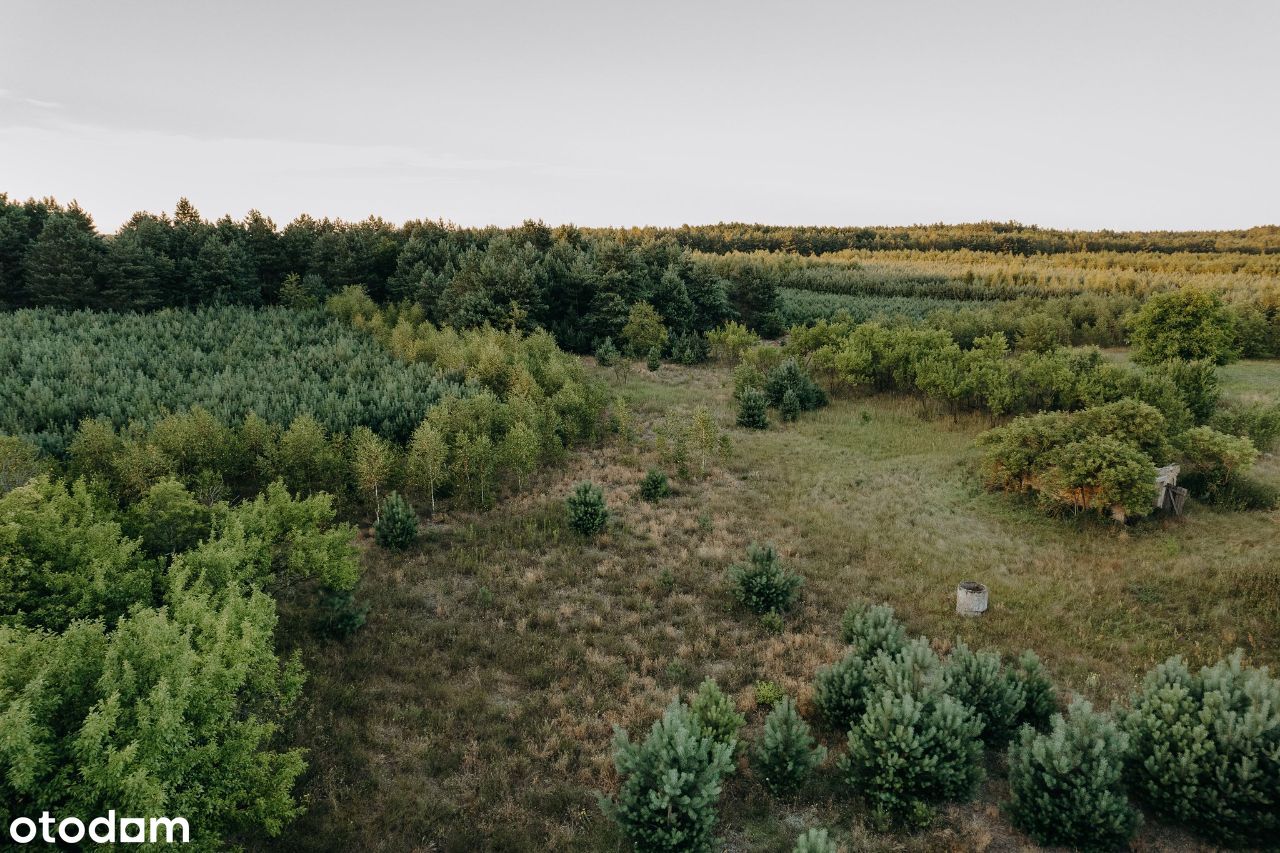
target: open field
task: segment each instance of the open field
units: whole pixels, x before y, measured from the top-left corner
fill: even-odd
[[[596,807],[596,792],[616,785],[609,749],[613,725],[643,732],[675,694],[688,694],[704,676],[714,676],[747,714],[751,734],[762,724],[751,685],[774,680],[809,706],[813,672],[839,656],[838,620],[850,599],[890,602],[912,632],[1015,652],[1030,646],[1044,659],[1060,686],[1104,703],[1126,694],[1143,670],[1174,653],[1209,662],[1241,646],[1252,663],[1276,665],[1280,629],[1275,566],[1280,565],[1279,513],[1226,513],[1195,505],[1187,518],[1121,529],[1093,520],[1062,522],[979,488],[972,437],[989,424],[980,416],[927,421],[913,402],[888,396],[841,402],[761,434],[732,429],[735,455],[705,480],[676,483],[677,494],[654,506],[636,498],[638,480],[656,459],[647,444],[654,421],[673,412],[708,404],[722,425],[732,423],[727,370],[665,366],[656,375],[638,371],[615,388],[630,401],[642,426],[638,446],[609,445],[587,453],[491,515],[449,514],[432,527],[422,546],[404,557],[369,548],[361,590],[372,607],[367,626],[348,642],[311,650],[308,709],[294,726],[298,741],[312,752],[305,790],[309,811],[289,835],[289,849],[472,850],[621,849],[615,829]],[[919,836],[877,836],[845,795],[821,781],[799,805],[769,805],[741,770],[727,784],[720,834],[732,850],[784,850],[806,825],[831,825],[852,849],[1017,850],[1030,844],[998,815],[999,769],[976,803],[946,809],[934,828]],[[732,602],[724,574],[752,540],[776,542],[787,564],[807,577],[800,606],[777,636]],[[575,482],[588,479],[603,485],[615,518],[608,534],[585,546],[564,526],[562,499]],[[979,621],[953,615],[955,583],[970,577],[990,586],[993,609]],[[1263,365],[1230,367],[1227,392],[1266,393],[1274,384]],[[1142,850],[1199,849],[1186,837],[1156,825],[1142,831]],[[1280,483],[1280,468],[1268,458],[1258,473]]]

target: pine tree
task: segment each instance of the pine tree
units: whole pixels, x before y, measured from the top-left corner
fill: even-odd
[[[380,505],[374,525],[375,539],[382,547],[402,550],[411,546],[416,540],[418,533],[417,517],[412,508],[397,492],[391,492]]]
[[[767,399],[761,390],[754,388],[746,388],[739,397],[739,406],[737,416],[737,425],[751,429],[766,429],[769,425],[767,413]]]
[[[601,490],[588,481],[579,484],[571,495],[567,498],[566,503],[570,528],[583,537],[591,537],[603,530],[607,523],[609,514]]]
[[[691,704],[691,712],[694,720],[704,733],[735,750],[738,742],[738,732],[745,723],[745,718],[737,712],[731,699],[725,695],[716,682],[709,678],[703,681]]]
[[[28,250],[23,265],[28,299],[34,304],[63,308],[79,308],[94,306],[98,298],[98,276],[103,250],[88,218],[68,211],[49,215],[40,234]]]
[[[1009,750],[1009,814],[1014,824],[1029,833],[1038,843],[1048,846],[1064,846],[1075,850],[1102,851],[1127,849],[1139,817],[1127,800],[1122,778],[1129,739],[1105,716],[1095,712],[1087,702],[1078,699],[1070,706],[1067,717],[1054,715],[1049,734],[1040,734],[1025,726]]]
[[[732,748],[705,734],[687,707],[677,701],[668,706],[662,719],[656,722],[643,744],[632,744],[624,730],[616,730],[614,741],[614,760],[616,768],[623,780],[616,801],[607,804],[623,834],[637,849],[659,853],[704,853],[711,850],[723,777],[733,771]]]
[[[767,717],[763,733],[754,750],[754,767],[766,787],[776,795],[792,792],[802,786],[826,757],[826,748],[815,744],[808,725],[798,713],[791,697],[786,697],[777,703]]]

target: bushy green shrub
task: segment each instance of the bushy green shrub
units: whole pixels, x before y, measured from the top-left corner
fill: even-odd
[[[1280,835],[1280,681],[1264,668],[1246,667],[1239,653],[1192,673],[1178,656],[1150,670],[1127,709],[1120,712],[1120,724],[1131,740],[1126,776],[1133,792],[1160,816],[1189,826],[1216,842],[1235,846],[1272,845]]]
[[[614,367],[621,358],[621,353],[615,345],[610,337],[605,337],[596,347],[594,354],[598,364],[602,367]]]
[[[1220,401],[1220,385],[1217,365],[1212,360],[1204,359],[1189,361],[1177,359],[1154,364],[1147,369],[1151,372],[1168,377],[1177,388],[1197,424],[1207,423],[1216,410]]]
[[[775,705],[787,696],[786,692],[780,685],[772,681],[762,680],[756,682],[754,686],[754,693],[757,704],[771,706]]]
[[[1206,426],[1189,429],[1177,438],[1177,445],[1185,476],[1182,481],[1198,497],[1213,501],[1234,480],[1251,467],[1257,457],[1257,450],[1248,438],[1224,434]]]
[[[765,786],[776,796],[796,790],[808,780],[814,769],[826,759],[826,748],[815,744],[808,725],[798,713],[790,697],[784,697],[773,708],[766,719],[763,733],[753,752],[753,766]]]
[[[38,448],[33,444],[20,438],[0,434],[0,495],[27,482],[41,472],[45,467]]]
[[[1265,404],[1257,403],[1247,404],[1234,402],[1227,405],[1218,407],[1209,420],[1208,425],[1221,432],[1249,438],[1260,451],[1270,451],[1280,436],[1280,404]]]
[[[667,476],[658,469],[649,469],[640,484],[640,495],[645,501],[655,502],[670,494],[670,488]]]
[[[1017,681],[1024,696],[1024,703],[1017,717],[1016,726],[1029,725],[1039,731],[1046,731],[1053,714],[1058,712],[1057,690],[1048,675],[1037,655],[1032,650],[1025,650],[1009,667],[1007,672],[1010,677]]]
[[[736,749],[738,732],[745,723],[745,718],[736,711],[733,701],[724,693],[713,679],[708,678],[702,682],[690,706],[693,719],[705,734],[719,742]]]
[[[1233,323],[1219,295],[1202,289],[1183,288],[1154,294],[1147,298],[1131,321],[1130,336],[1134,359],[1141,363],[1156,363],[1175,359],[1185,360],[1206,359],[1221,365],[1235,359]]]
[[[839,848],[830,838],[827,830],[822,828],[810,828],[798,837],[792,853],[838,853]]]
[[[578,485],[566,501],[569,524],[572,530],[585,537],[591,537],[603,530],[607,524],[609,513],[601,489],[588,481]]]
[[[661,366],[661,352],[660,348],[655,346],[649,349],[646,361],[646,367],[651,372],[655,372],[659,370]]]
[[[801,412],[801,407],[798,396],[793,389],[787,389],[779,406],[779,412],[781,419],[785,422],[793,422],[797,420]]]
[[[780,614],[790,610],[803,583],[803,577],[788,571],[782,566],[775,548],[771,544],[761,547],[754,542],[747,548],[748,562],[730,567],[729,575],[734,587],[734,594],[741,603],[757,614],[776,613]]]
[[[722,326],[706,333],[706,338],[711,356],[718,360],[735,362],[741,358],[743,353],[760,342],[760,337],[742,324],[734,321],[728,321]]]
[[[672,703],[641,745],[632,743],[623,729],[616,730],[614,741],[614,764],[622,780],[616,801],[604,804],[619,825],[623,835],[639,850],[701,853],[711,849],[723,776],[733,771],[732,748],[705,734],[695,721],[688,708],[677,701]]]
[[[849,605],[842,618],[841,635],[844,642],[852,646],[859,655],[869,659],[882,650],[895,653],[906,644],[906,629],[898,620],[892,607],[885,605],[876,605],[859,601]]]
[[[373,526],[377,543],[382,547],[400,550],[407,549],[416,541],[418,534],[418,522],[416,514],[407,501],[396,492],[392,492],[383,500]]]
[[[1026,698],[1021,681],[1002,667],[1000,654],[990,651],[973,651],[961,639],[957,641],[946,662],[949,673],[949,692],[971,709],[982,724],[981,738],[989,747],[1000,748],[1008,743],[1017,729]]]
[[[673,336],[669,346],[672,359],[680,364],[689,365],[699,364],[706,361],[709,354],[706,339],[701,333],[694,331],[679,333]]]
[[[330,589],[325,591],[320,601],[318,628],[323,635],[337,639],[346,639],[365,624],[368,611],[368,605],[358,602],[355,597],[354,591]]]
[[[814,686],[815,691],[814,702],[826,725],[834,731],[845,731],[858,720],[866,709],[867,695],[871,687],[871,675],[869,671],[869,660],[858,651],[848,653],[841,661],[819,669],[815,677]]]
[[[808,411],[826,405],[827,401],[826,395],[794,358],[788,358],[768,371],[765,380],[764,389],[770,405],[781,408],[789,391],[795,396],[797,408],[801,411]]]
[[[739,397],[736,425],[751,429],[767,429],[769,425],[767,410],[767,399],[763,391],[755,388],[746,388]]]
[[[931,820],[933,803],[967,799],[982,775],[979,759],[982,753],[981,724],[966,706],[954,698],[935,690],[910,691],[882,690],[870,699],[866,711],[848,733],[848,752],[839,763],[846,782],[865,797],[878,821],[920,826]]]
[[[1106,715],[1095,712],[1087,702],[1077,699],[1069,708],[1067,717],[1054,715],[1049,733],[1041,734],[1026,726],[1009,749],[1009,815],[1014,823],[1042,845],[1068,847],[1074,850],[1105,851],[1126,849],[1138,823],[1138,815],[1128,801],[1122,779],[1129,740]]]

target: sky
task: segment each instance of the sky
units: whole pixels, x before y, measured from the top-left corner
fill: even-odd
[[[1050,2],[1031,0],[786,2],[419,2],[80,2],[5,0],[0,6],[0,193],[78,201],[109,232],[136,210],[167,211],[184,195],[209,219],[257,208],[282,225],[300,213],[349,219],[443,218],[465,225],[513,225],[527,218],[583,225],[671,225],[739,221],[797,224],[862,225],[1011,220],[1063,228],[1166,229],[1238,228],[1280,222],[1280,3],[1269,0]]]

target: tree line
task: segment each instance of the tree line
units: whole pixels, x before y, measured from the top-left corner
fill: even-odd
[[[444,222],[415,220],[398,227],[378,218],[350,222],[301,216],[282,228],[255,210],[239,220],[206,221],[186,199],[180,200],[172,215],[137,212],[114,235],[99,234],[90,216],[75,204],[63,206],[50,199],[15,202],[0,194],[0,307],[90,308],[125,312],[216,304],[314,306],[345,287],[360,284],[377,303],[412,301],[422,305],[427,321],[460,328],[488,325],[549,329],[562,345],[581,352],[622,331],[632,304],[652,304],[675,335],[702,333],[734,318],[766,331],[779,332],[777,278],[768,268],[751,267],[730,281],[669,236],[634,238],[528,221],[518,228],[461,228]]]

